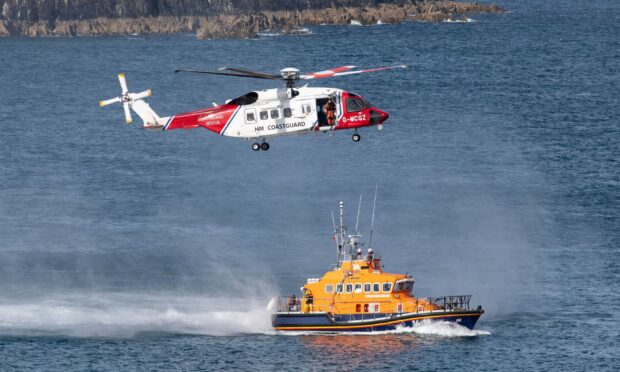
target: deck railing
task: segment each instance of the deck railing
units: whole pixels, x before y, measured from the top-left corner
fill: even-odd
[[[430,297],[426,299],[426,300],[433,305],[437,306],[449,311],[452,310],[470,310],[470,303],[471,295],[459,295],[457,296]]]
[[[275,298],[275,312],[311,312],[318,311],[333,312],[333,303],[326,308],[326,301],[332,302],[333,298],[314,298],[312,305],[306,303],[306,299],[297,296],[291,297],[279,297]],[[435,311],[428,309],[427,304],[436,310],[449,311],[466,310],[470,310],[470,303],[471,295],[460,295],[456,296],[450,296],[436,297],[420,298],[416,301],[415,306],[416,312]],[[381,302],[381,308],[380,313],[398,313],[404,311],[398,307],[398,303],[389,300],[387,301],[376,300],[372,302]],[[351,300],[347,301],[338,301],[342,304],[359,304],[363,302],[357,300]]]

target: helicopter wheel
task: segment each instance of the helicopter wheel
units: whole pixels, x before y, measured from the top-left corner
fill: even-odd
[[[255,142],[255,143],[252,144],[252,150],[257,151],[261,149],[261,145],[260,144]]]
[[[269,149],[270,145],[266,142],[263,142],[260,146],[260,148],[264,151],[270,150]]]
[[[353,142],[359,142],[361,140],[361,136],[357,133],[356,133],[352,135],[352,138]]]

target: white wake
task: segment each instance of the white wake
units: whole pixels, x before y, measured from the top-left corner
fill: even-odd
[[[84,297],[79,295],[70,298],[41,300],[37,302],[0,303],[0,335],[65,335],[79,337],[131,337],[141,332],[159,332],[216,335],[228,335],[248,333],[268,333],[271,329],[270,318],[266,305],[267,299],[244,299],[234,300],[219,298],[180,297],[168,296],[112,295],[103,297],[99,296]]]

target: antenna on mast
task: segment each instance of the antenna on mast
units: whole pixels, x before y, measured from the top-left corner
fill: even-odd
[[[337,262],[339,266],[341,250],[339,240],[337,228],[335,223],[335,219],[333,209],[331,212],[333,225],[334,231],[333,239],[336,241],[337,251]]]
[[[378,186],[376,186],[375,191],[375,193],[373,205],[373,211],[372,216],[370,233],[369,242],[369,250],[372,246],[372,238],[374,226],[375,212],[376,205],[377,195]]]
[[[340,200],[339,204],[340,214],[340,230],[339,228],[340,236],[340,242],[339,244],[342,249],[344,246],[345,239],[344,218],[344,202]]]
[[[359,235],[359,230],[358,228],[359,224],[360,210],[361,210],[362,196],[364,195],[360,194],[360,198],[359,199],[357,216],[356,223],[355,231],[355,235]]]

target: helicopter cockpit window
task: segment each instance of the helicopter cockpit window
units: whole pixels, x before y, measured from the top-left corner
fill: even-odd
[[[279,118],[279,111],[278,109],[274,109],[270,111],[270,115],[272,119],[276,119]]]
[[[292,116],[292,112],[291,108],[284,108],[283,111],[283,116],[286,118],[290,118]]]
[[[266,111],[260,111],[259,116],[260,114],[260,119],[263,120],[267,120],[268,118],[268,112]]]
[[[346,100],[347,110],[349,112],[355,112],[363,110],[364,107],[362,101],[356,98],[349,98]]]
[[[249,105],[255,103],[258,99],[258,93],[254,92],[250,92],[234,99],[229,102],[228,103],[232,105]]]

